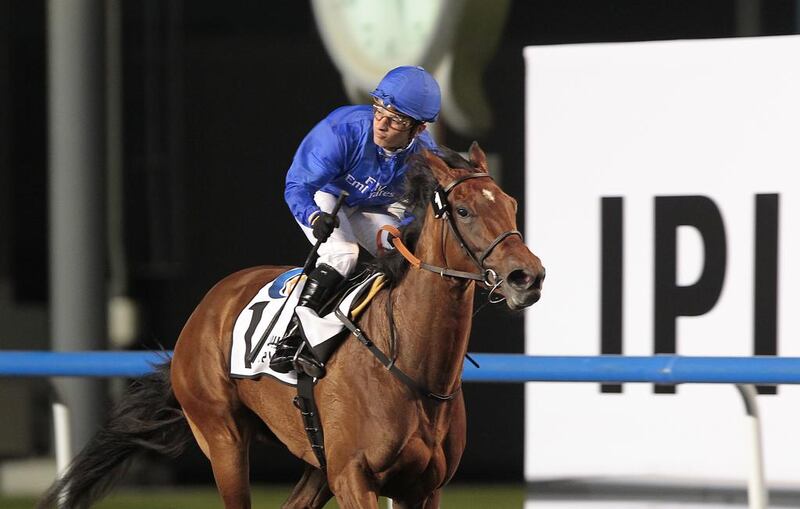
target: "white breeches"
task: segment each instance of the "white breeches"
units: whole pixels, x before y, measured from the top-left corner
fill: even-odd
[[[324,263],[334,268],[343,276],[348,276],[356,266],[360,244],[374,256],[377,252],[377,234],[381,226],[386,225],[397,226],[402,218],[405,210],[403,205],[397,202],[386,206],[370,207],[350,207],[344,204],[340,208],[338,215],[339,225],[333,232],[326,242],[322,243],[318,251],[317,265]],[[314,196],[315,201],[322,211],[332,212],[338,197],[325,192],[319,191]],[[301,228],[313,246],[316,242],[312,228],[300,224]],[[384,248],[391,249],[386,238],[386,233],[382,232],[381,243]]]

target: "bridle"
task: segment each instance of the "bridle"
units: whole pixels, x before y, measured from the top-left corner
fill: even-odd
[[[467,180],[475,178],[492,178],[489,173],[480,172],[465,175],[458,178],[443,187],[438,185],[431,197],[431,201],[435,218],[446,220],[450,230],[462,248],[473,262],[480,270],[480,272],[469,272],[431,265],[420,260],[402,243],[399,230],[392,226],[384,226],[380,229],[389,233],[393,245],[413,267],[430,271],[445,276],[478,281],[490,288],[489,295],[489,302],[494,303],[502,302],[504,298],[493,297],[496,290],[502,285],[503,281],[494,270],[485,266],[485,261],[499,244],[512,235],[522,238],[522,234],[517,230],[506,231],[497,236],[478,256],[468,246],[458,228],[453,217],[450,204],[448,198],[451,191],[457,186]]]
[[[500,234],[477,256],[467,245],[457,227],[451,213],[448,198],[450,192],[457,186],[467,180],[475,178],[492,178],[487,172],[468,174],[454,180],[444,187],[437,186],[431,198],[435,218],[446,219],[451,231],[471,260],[482,271],[478,273],[454,270],[446,267],[440,267],[423,262],[412,253],[402,242],[399,230],[393,226],[383,226],[378,233],[385,231],[390,234],[392,244],[413,267],[430,271],[445,276],[478,281],[491,288],[488,300],[493,303],[502,302],[503,297],[492,300],[492,295],[503,282],[493,269],[484,267],[485,261],[499,244],[512,235],[522,236],[518,230],[510,230]],[[445,394],[434,392],[420,385],[396,365],[395,339],[393,320],[389,328],[391,349],[390,355],[386,355],[337,305],[335,314],[357,339],[380,361],[382,365],[407,386],[424,397],[440,402],[451,401],[461,390],[460,384],[453,392]],[[391,295],[387,300],[387,315],[392,321]]]

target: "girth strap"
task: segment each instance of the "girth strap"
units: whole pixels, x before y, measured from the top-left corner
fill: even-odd
[[[297,372],[297,395],[292,402],[297,407],[301,414],[306,434],[313,452],[317,459],[322,470],[326,470],[326,461],[324,445],[324,438],[321,421],[319,415],[313,392],[314,384],[313,378],[302,372]]]
[[[421,386],[403,371],[397,367],[394,361],[389,359],[389,357],[369,339],[361,329],[346,316],[338,307],[335,311],[337,317],[353,334],[379,361],[389,371],[397,378],[414,391],[426,397],[439,402],[451,401],[461,390],[460,385],[452,394],[442,394],[433,392]]]

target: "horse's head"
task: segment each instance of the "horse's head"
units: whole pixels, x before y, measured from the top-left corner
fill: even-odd
[[[486,155],[474,141],[469,151],[470,165],[453,163],[454,156],[464,162],[459,155],[444,151],[443,158],[431,152],[424,153],[427,163],[439,185],[432,197],[432,215],[450,223],[445,229],[449,239],[444,241],[445,259],[450,269],[481,274],[484,284],[505,297],[508,306],[512,309],[520,309],[531,305],[539,300],[545,275],[545,270],[539,258],[528,249],[517,229],[516,222],[517,202],[503,191],[488,174]]]

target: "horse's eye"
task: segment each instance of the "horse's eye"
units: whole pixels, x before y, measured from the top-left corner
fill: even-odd
[[[466,208],[462,207],[458,207],[456,210],[457,214],[461,217],[466,217],[469,215],[469,211]]]

